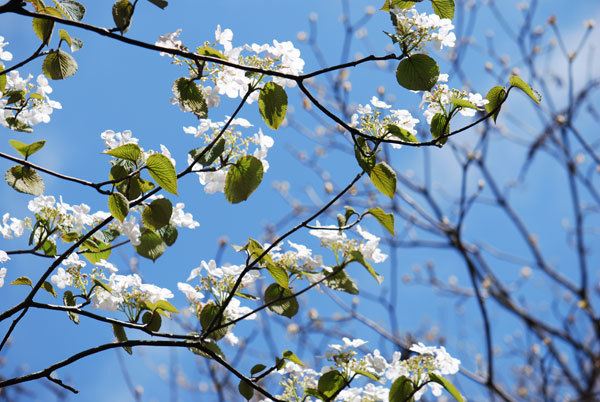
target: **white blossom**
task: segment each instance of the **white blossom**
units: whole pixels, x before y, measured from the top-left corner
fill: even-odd
[[[67,286],[70,286],[72,283],[72,276],[61,267],[57,269],[57,274],[51,276],[51,282],[55,284],[59,289],[63,289]]]
[[[178,29],[177,31],[160,36],[158,41],[155,42],[155,45],[161,47],[172,49],[181,49],[183,45],[181,41],[177,39],[181,33],[182,29]],[[170,57],[174,57],[169,54],[164,52],[160,52],[160,56],[170,55]]]
[[[0,269],[0,286],[1,288],[4,284],[5,278],[7,271],[8,270],[4,267],[3,267],[1,268]]]
[[[9,52],[4,50],[3,48],[9,44],[9,42],[4,42],[5,38],[2,36],[0,36],[0,60],[9,61],[11,61],[13,57],[12,53]]]

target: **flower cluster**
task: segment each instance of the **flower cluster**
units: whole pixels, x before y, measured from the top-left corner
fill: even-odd
[[[451,20],[446,18],[441,18],[435,14],[419,13],[415,8],[403,9],[394,7],[390,10],[392,14],[396,31],[394,35],[390,35],[395,42],[399,42],[406,53],[418,52],[422,50],[427,42],[432,42],[436,48],[441,50],[444,47],[455,47],[456,35],[451,31],[455,28]]]
[[[110,150],[126,144],[139,144],[139,139],[132,136],[132,130],[123,130],[123,132],[115,132],[112,130],[105,130],[100,136],[104,142],[107,150]],[[164,144],[160,144],[161,154],[165,155],[171,162],[176,167],[176,161],[171,156],[170,152]],[[140,147],[142,154],[142,161],[145,161],[148,157],[157,152],[153,150],[145,151]]]
[[[276,265],[282,267],[287,271],[299,277],[305,276],[310,282],[318,281],[323,278],[323,273],[315,273],[316,269],[324,267],[323,258],[319,255],[312,256],[312,250],[305,246],[288,241],[289,246],[294,249],[283,252],[281,252],[281,245],[274,247],[269,253]]]
[[[108,285],[110,292],[103,287],[95,287],[92,299],[92,304],[93,308],[112,311],[120,310],[126,314],[130,320],[135,321],[142,306],[146,303],[150,303],[154,304],[162,300],[166,300],[175,297],[169,289],[159,287],[155,285],[142,283],[140,276],[136,274],[128,275],[119,275],[114,272],[108,277]]]
[[[384,102],[373,96],[371,100],[371,105],[359,105],[356,112],[351,116],[351,126],[359,129],[363,132],[372,136],[383,139],[389,139],[392,135],[389,129],[390,125],[396,126],[412,135],[417,133],[415,126],[419,121],[412,116],[408,110],[389,110],[389,114],[382,117],[383,110],[391,109],[391,106]],[[399,149],[402,145],[392,143],[392,147]]]
[[[348,381],[364,373],[368,373],[372,379],[379,379],[377,384],[369,383],[361,387],[354,384],[340,391],[335,398],[336,401],[388,401],[390,388],[396,378],[403,376],[411,381],[413,388],[417,390],[414,395],[414,400],[419,400],[427,390],[425,383],[429,386],[435,396],[441,396],[442,386],[436,383],[429,382],[429,374],[446,375],[456,374],[459,369],[460,361],[450,356],[443,347],[427,347],[421,343],[413,345],[410,350],[418,354],[402,361],[400,352],[395,352],[390,363],[386,360],[377,349],[359,359],[359,353],[357,349],[366,344],[365,340],[344,338],[342,345],[330,344],[324,358],[331,364],[323,367],[319,372],[292,362],[287,362],[284,368],[277,371],[282,377],[281,384],[284,390],[280,398],[291,401],[302,401],[307,395],[306,390],[310,388],[317,388],[318,380],[325,374],[335,370]]]
[[[205,54],[201,49],[219,44],[223,50],[218,52],[213,49],[209,55],[220,54],[227,60],[237,64],[271,70],[293,75],[298,75],[303,71],[304,61],[300,56],[300,52],[290,41],[282,42],[273,39],[273,44],[256,44],[233,47],[233,33],[230,28],[222,30],[219,24],[215,30],[215,43],[206,42],[198,51]],[[251,88],[256,88],[265,77],[260,74],[248,74],[244,70],[215,63],[204,66],[200,80],[199,88],[205,96],[208,107],[218,106],[220,102],[219,95],[225,95],[230,98],[241,98]],[[187,51],[186,47],[178,40],[181,30],[161,36],[155,44],[162,47]],[[295,81],[279,77],[273,77],[273,81],[282,86],[295,87]],[[249,104],[256,101],[259,93],[255,92],[248,99]],[[195,64],[185,61],[195,74]],[[185,63],[172,55],[176,64]]]
[[[6,276],[7,270],[5,267],[1,267],[3,268],[0,268],[0,286],[1,288],[4,284],[5,276]],[[10,258],[6,252],[2,250],[0,250],[0,263],[6,262],[6,261],[10,260]]]
[[[250,122],[242,118],[237,118],[232,120],[228,128],[222,133],[221,138],[225,140],[225,150],[223,154],[226,155],[226,160],[233,163],[242,156],[250,154],[250,147],[254,146],[253,156],[259,159],[262,163],[264,173],[268,170],[269,164],[266,158],[269,150],[274,144],[273,138],[264,134],[260,128],[253,136],[245,137],[239,128],[249,128],[253,126]],[[221,166],[220,160],[214,162],[215,171],[198,171],[199,181],[204,187],[204,191],[210,195],[218,191],[224,192],[226,176],[228,169]],[[200,119],[200,124],[196,127],[183,127],[184,132],[203,139],[204,143],[208,144],[212,142],[216,136],[220,134],[229,118],[225,121],[219,122],[214,122],[209,119]],[[194,158],[189,154],[188,159],[189,164],[193,163]]]
[[[357,231],[363,238],[363,240],[353,239],[349,239],[346,235],[345,231],[338,231],[336,226],[327,226],[320,229],[315,229],[308,231],[311,235],[315,236],[321,240],[322,245],[332,250],[339,257],[348,257],[352,252],[357,251],[361,253],[366,260],[376,263],[384,262],[387,258],[387,255],[383,254],[378,247],[380,238],[374,235],[357,225]],[[317,220],[317,225],[320,226],[320,224]]]
[[[422,96],[422,101],[420,107],[422,110],[427,105],[424,115],[430,125],[434,116],[439,113],[447,115],[447,107],[452,104],[452,100],[455,99],[468,101],[477,107],[484,107],[489,101],[480,94],[467,92],[449,88],[448,85],[443,83],[448,81],[448,74],[440,74],[437,85],[430,91],[425,91]],[[468,108],[459,108],[460,114],[466,117],[471,117],[475,115],[476,109]]]
[[[33,76],[29,74],[27,78],[21,77],[16,69],[6,74],[6,86],[4,89],[0,88],[2,95],[0,99],[0,109],[3,111],[0,114],[0,124],[13,130],[29,132],[33,131],[32,127],[40,123],[48,123],[53,110],[62,108],[60,103],[50,99],[48,95],[53,91],[44,75],[39,75],[35,82],[32,82]],[[0,36],[0,59],[8,54],[12,57],[9,52],[2,51],[2,47],[7,43],[2,43],[3,38]]]
[[[209,304],[218,307],[222,305],[233,288],[240,275],[244,271],[244,266],[230,265],[228,264],[218,268],[214,259],[208,262],[202,261],[199,267],[193,269],[188,277],[186,282],[179,282],[177,286],[180,291],[185,294],[190,304],[190,311],[200,320],[203,309]],[[237,297],[232,298],[224,312],[224,320],[227,321],[238,319],[252,311],[249,307],[241,306],[241,302]],[[244,289],[252,285],[259,277],[258,271],[248,271],[244,276],[240,285],[237,290],[238,293]],[[238,339],[231,331],[231,325],[224,336],[225,340],[234,345],[238,343]],[[205,297],[204,292],[211,295],[215,299],[207,302],[201,302]],[[198,284],[195,286],[186,283],[198,278]],[[256,314],[252,314],[244,319],[252,320],[256,318]]]

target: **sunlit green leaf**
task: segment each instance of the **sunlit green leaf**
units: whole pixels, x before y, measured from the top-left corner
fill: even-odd
[[[37,196],[42,194],[45,188],[43,180],[35,170],[27,166],[16,165],[8,169],[5,175],[5,179],[8,184],[16,190],[20,192]]]

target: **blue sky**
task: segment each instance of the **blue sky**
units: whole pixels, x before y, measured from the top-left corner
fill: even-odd
[[[145,149],[158,149],[160,144],[166,144],[182,169],[187,151],[201,145],[181,130],[197,120],[170,103],[172,81],[187,73],[183,68],[171,65],[166,57],[111,41],[70,27],[68,31],[85,42],[84,48],[74,55],[80,67],[76,75],[64,81],[51,83],[54,89],[52,98],[61,102],[64,109],[55,111],[50,124],[37,126],[33,135],[4,131],[6,137],[29,143],[44,138],[47,146],[30,160],[53,170],[93,181],[106,180],[109,171],[108,156],[100,154],[104,147],[99,134],[105,130],[131,130]],[[292,194],[305,202],[312,202],[306,194],[309,186],[325,201],[321,181],[295,159],[288,148],[311,150],[315,145],[292,129],[268,130],[261,121],[256,104],[246,106],[240,115],[275,138],[275,146],[268,156],[271,167],[259,189],[245,204],[228,205],[222,194],[206,195],[194,176],[182,179],[179,202],[186,202],[186,208],[202,226],[193,232],[182,228],[178,242],[156,263],[141,259],[139,268],[145,281],[174,289],[202,259],[208,260],[215,257],[218,237],[227,236],[232,243],[243,244],[248,237],[260,238],[267,224],[277,221],[288,213],[288,204],[271,189],[273,181],[289,181]],[[213,41],[216,24],[234,30],[234,46],[246,43],[269,43],[274,39],[295,41],[306,61],[305,72],[319,68],[309,48],[295,40],[298,31],[309,31],[308,16],[314,11],[318,16],[319,42],[329,64],[337,63],[343,34],[339,21],[341,10],[339,2],[227,1],[196,4],[174,1],[163,11],[144,1],[138,5],[131,30],[126,35],[152,43],[161,35],[183,27],[182,41],[192,49],[206,40]],[[113,339],[110,328],[83,318],[76,329],[64,314],[31,311],[13,334],[14,344],[1,355],[8,363],[0,372],[4,376],[14,375],[17,364],[25,372],[40,369],[77,351]],[[106,391],[117,400],[131,400],[113,351],[88,358],[58,373],[83,392],[78,400],[106,400]],[[442,298],[423,300],[421,287],[406,287],[401,295],[404,305],[398,318],[401,328],[424,328],[440,325],[450,343],[461,339],[464,327],[455,324],[454,307]],[[353,88],[350,99],[355,104],[367,102],[381,84],[396,98],[396,106],[418,113],[419,97],[399,90],[392,72],[366,66],[350,71]],[[529,221],[546,234],[560,229],[560,221],[545,221],[546,214],[569,209],[568,199],[559,195],[546,197],[542,203],[529,197],[531,193],[550,194],[555,177],[541,168],[533,173],[536,179],[517,202],[530,208]],[[169,365],[169,350],[144,350],[133,357],[124,356],[135,384],[144,386],[144,400],[168,400],[167,381],[159,380],[158,365]],[[583,33],[583,20],[600,16],[600,6],[584,2],[550,1],[545,1],[534,25],[541,24],[554,13],[569,44]],[[8,42],[15,61],[26,57],[39,45],[27,18],[0,14],[0,33]],[[106,198],[90,190],[46,176],[46,194],[61,195],[68,204],[86,203],[94,209],[106,210]],[[390,29],[387,15],[378,11],[367,25],[368,41],[356,39],[350,54],[383,54],[390,40],[380,31]],[[324,164],[336,186],[343,187],[358,172],[352,157],[334,150]],[[428,151],[438,166],[435,181],[452,192],[456,185],[456,165],[448,148]],[[473,35],[481,45],[489,28],[495,30],[499,52],[517,59],[514,47],[502,39],[496,24],[488,12],[479,14]],[[511,230],[492,218],[469,222],[474,234],[483,233],[491,240],[502,239],[509,249]],[[30,197],[3,187],[1,208],[17,218],[29,213],[25,206]],[[486,58],[474,51],[469,56],[473,60],[470,72],[473,87],[481,92],[498,83],[482,72]],[[22,273],[34,278],[46,268],[34,259],[14,258],[7,264],[9,281]],[[419,178],[423,151],[404,148],[394,156],[396,170],[405,172],[411,168]],[[88,1],[85,22],[102,26],[111,25],[110,4]],[[516,93],[503,111],[507,116],[533,112],[530,100]],[[440,268],[444,274],[457,276],[460,283],[468,283],[466,272],[455,272],[456,257],[442,253],[431,257],[444,261]],[[11,306],[26,294],[24,289],[6,284],[1,290],[0,308]],[[406,272],[428,259],[419,250],[402,250],[400,267]],[[177,350],[177,360],[192,381],[202,382],[188,353]],[[290,102],[299,120],[312,130],[318,125],[303,113],[294,90],[290,90]],[[564,239],[547,235],[541,239],[546,250],[558,249],[556,258],[562,258]],[[361,285],[375,294],[379,291],[372,279],[353,266]],[[127,247],[110,258],[122,268],[135,253]],[[466,344],[454,350],[471,370],[473,363],[466,351],[479,347]],[[210,112],[215,120],[230,113],[234,104],[224,100],[218,109]],[[47,388],[39,384],[25,384],[37,394],[32,400],[48,400]],[[351,2],[351,20],[361,18],[368,3]],[[42,67],[40,59],[18,70],[38,76]],[[375,334],[357,325],[354,330],[377,346]],[[509,23],[521,17],[514,1],[501,2],[510,6]],[[227,249],[222,262],[243,263],[243,258]],[[317,243],[302,233],[290,240],[298,242],[306,241],[317,252]],[[0,239],[0,250],[21,247],[22,243]],[[333,304],[326,296],[316,294],[310,303]],[[180,391],[180,400],[193,400],[196,394]],[[492,168],[506,166],[506,158],[492,161]],[[13,153],[6,140],[1,142],[0,151]],[[467,143],[474,139],[471,133],[456,141]],[[282,344],[294,345],[294,339],[283,336]],[[253,324],[243,324],[239,334],[244,334]],[[547,63],[560,71],[559,60]],[[379,228],[371,222],[367,225],[380,235]],[[389,277],[387,267],[380,267],[380,272]],[[515,176],[508,165],[506,178]],[[306,314],[311,305],[304,305],[301,314]],[[185,300],[177,294],[177,302],[182,306]],[[384,290],[396,285],[384,282]],[[252,345],[259,353],[261,344]],[[476,317],[473,327],[481,326]],[[1,323],[0,330],[4,331],[7,323]],[[272,331],[283,331],[276,324]],[[515,323],[506,321],[507,329]]]

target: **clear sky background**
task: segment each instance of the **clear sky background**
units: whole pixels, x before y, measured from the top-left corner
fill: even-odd
[[[132,130],[144,149],[159,149],[160,144],[167,145],[180,171],[186,162],[187,151],[203,144],[183,132],[182,127],[195,125],[196,119],[169,102],[173,80],[186,74],[185,69],[170,64],[168,58],[69,27],[70,34],[85,41],[83,49],[74,55],[79,65],[78,74],[64,81],[50,83],[54,89],[51,97],[61,102],[63,109],[53,112],[51,124],[36,126],[33,135],[1,129],[0,151],[15,154],[7,140],[16,139],[28,143],[45,138],[47,146],[30,161],[61,173],[96,182],[106,180],[110,166],[99,134],[108,128],[115,131]],[[273,182],[288,181],[293,195],[307,204],[328,200],[319,178],[295,159],[290,147],[311,152],[315,144],[290,127],[273,132],[262,123],[256,104],[246,106],[239,115],[256,125],[247,134],[255,133],[259,127],[276,141],[268,159],[271,166],[260,187],[244,204],[228,205],[222,193],[206,195],[194,175],[180,181],[180,196],[172,201],[183,202],[201,226],[194,231],[181,228],[179,239],[156,263],[141,258],[138,267],[145,281],[173,289],[202,261],[214,258],[218,248],[217,239],[225,235],[233,244],[243,244],[248,237],[261,238],[267,224],[276,222],[289,213],[289,206],[272,188]],[[295,39],[299,31],[309,31],[308,17],[312,12],[317,14],[318,41],[329,65],[339,62],[343,30],[339,22],[342,11],[339,1],[227,1],[215,2],[172,1],[164,11],[145,1],[138,4],[129,37],[153,43],[163,34],[183,28],[181,39],[191,49],[207,40],[213,42],[216,25],[234,30],[233,45],[292,40],[301,51],[307,72],[321,67],[308,47]],[[111,329],[82,317],[78,329],[61,313],[31,311],[13,334],[13,344],[0,354],[6,366],[0,366],[2,377],[39,370],[76,352],[113,339]],[[401,294],[402,315],[398,317],[401,328],[425,328],[438,325],[448,338],[449,351],[460,358],[472,370],[475,352],[483,353],[479,338],[460,344],[466,326],[457,324],[453,306],[442,298],[424,298],[421,287],[409,287]],[[80,396],[67,396],[68,401],[132,400],[121,372],[115,350],[84,359],[57,374],[82,391]],[[187,350],[137,349],[132,358],[122,352],[134,384],[144,386],[143,400],[167,401],[170,397],[163,369],[175,360],[195,387],[210,380],[199,375]],[[354,104],[365,104],[382,84],[396,108],[405,108],[424,121],[418,110],[420,98],[399,88],[390,69],[364,65],[351,71],[352,91],[349,97]],[[518,202],[531,207],[528,217],[543,234],[559,231],[561,221],[545,221],[546,213],[570,217],[568,199],[552,190],[555,177],[541,167],[526,194]],[[476,42],[468,56],[470,68],[467,72],[474,90],[484,93],[498,82],[484,72],[485,55],[477,51],[489,29],[497,32],[497,52],[518,59],[515,47],[501,37],[498,23],[484,10],[477,17],[472,36]],[[594,18],[600,22],[600,5],[593,1],[570,2],[546,0],[533,25],[542,24],[554,13],[568,43],[573,43],[584,32],[583,19]],[[29,56],[39,44],[27,18],[0,14],[0,35],[5,37],[16,62]],[[0,308],[4,310],[22,300],[28,289],[7,285],[20,274],[35,278],[47,268],[44,262],[24,257],[15,257],[5,265],[9,272],[0,294]],[[378,11],[365,27],[369,36],[355,39],[350,55],[385,54],[389,39],[382,31],[391,29],[387,14]],[[107,210],[106,198],[91,190],[44,175],[47,195],[62,196],[68,204],[87,203],[94,210]],[[336,188],[342,188],[359,172],[353,157],[334,150],[324,163]],[[429,156],[439,164],[434,179],[450,192],[455,191],[457,168],[449,149],[431,150]],[[1,191],[0,210],[18,218],[29,215],[26,206],[30,196],[17,193],[4,184]],[[471,220],[472,232],[505,240],[509,249],[511,231],[492,219]],[[418,177],[424,150],[403,148],[394,155],[395,169],[404,172],[412,168]],[[112,25],[109,2],[87,1],[86,23],[107,27]],[[288,90],[293,117],[312,132],[320,125],[303,112],[295,90]],[[515,93],[505,109],[508,116],[532,113],[532,106],[527,98]],[[410,272],[412,266],[440,256],[424,256],[420,250],[406,250],[401,256],[402,271]],[[37,382],[22,385],[31,395],[25,399],[45,401],[54,398],[47,385]],[[562,236],[543,236],[542,248],[555,251],[559,263],[565,246]],[[136,255],[128,245],[112,254],[111,261],[126,271],[127,261]],[[316,300],[327,314],[336,309],[328,298],[317,295],[300,308],[303,317]],[[468,283],[466,272],[455,272],[453,257],[448,255],[442,270],[446,278],[455,275],[460,283]],[[351,0],[351,21],[360,20],[369,4],[379,8],[382,4]],[[231,113],[235,104],[223,98],[220,108],[209,111],[215,121]],[[510,24],[522,17],[515,0],[500,0],[502,7],[507,7]],[[374,293],[379,291],[371,277],[352,267],[362,286]],[[316,253],[328,255],[304,232],[290,240],[310,245]],[[506,168],[506,178],[515,176],[508,157],[492,161],[492,168]],[[481,331],[480,320],[473,306],[467,306],[466,316],[474,321],[466,327]],[[41,73],[41,58],[19,69],[21,75]],[[357,325],[356,336],[372,341],[371,348],[380,347],[374,334]],[[9,241],[0,238],[0,250],[23,248],[26,240]],[[240,265],[245,258],[228,250],[221,261]],[[177,400],[201,400],[201,394],[181,390]],[[561,61],[549,59],[547,68],[562,71]],[[293,347],[295,338],[281,334],[281,344]],[[235,330],[242,336],[257,323],[251,322]],[[183,307],[186,300],[177,293],[174,305]],[[276,336],[285,329],[278,325],[272,327]],[[381,235],[379,228],[369,221],[369,228]],[[506,321],[505,328],[511,333],[514,322]],[[376,267],[386,277],[390,276],[385,267]],[[467,134],[459,140],[467,143],[473,139]],[[595,31],[591,40],[600,43],[600,38]],[[529,197],[533,192],[541,195],[535,201]],[[374,310],[372,318],[385,320]],[[41,294],[39,299],[52,302],[51,298]],[[289,221],[278,233],[295,224]],[[384,290],[397,284],[384,282]],[[164,321],[165,329],[177,329]],[[7,322],[0,325],[3,334],[7,327]],[[441,61],[442,73],[449,66]],[[3,170],[12,164],[3,160]],[[463,377],[458,382],[469,387]]]

